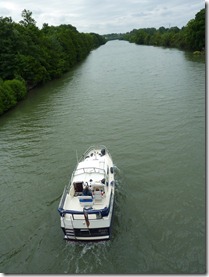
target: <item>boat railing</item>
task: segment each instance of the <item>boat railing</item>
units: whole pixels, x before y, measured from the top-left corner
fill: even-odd
[[[58,207],[58,211],[60,214],[60,216],[64,217],[65,215],[65,214],[78,215],[83,215],[84,213],[83,211],[77,210],[65,210],[64,207],[64,203],[67,193],[67,187],[65,187],[63,194]],[[109,200],[109,205],[104,207],[105,208],[99,209],[87,209],[88,214],[94,214],[104,216],[108,216],[109,212],[111,208],[111,205],[113,205],[113,196],[112,191]],[[96,218],[99,219],[99,217]]]
[[[110,209],[110,204],[109,206],[102,209],[94,210],[96,209],[90,209],[87,211],[89,215],[90,214],[101,214],[103,216],[108,216]],[[71,214],[72,216],[75,215],[83,215],[84,213],[83,211],[71,210],[64,210],[64,209],[59,207],[58,210],[61,216],[64,216],[66,214]]]
[[[84,167],[86,168],[82,168],[74,170],[71,176],[71,178],[67,186],[66,187],[66,192],[67,194],[70,190],[70,188],[73,182],[74,177],[80,175],[84,174],[85,173],[94,173],[101,174],[103,175],[105,179],[107,179],[107,175],[104,169],[93,167]],[[92,170],[91,172],[89,171]]]
[[[109,201],[109,205],[104,207],[103,209],[87,209],[88,214],[95,214],[100,215],[100,213],[102,217],[107,216],[108,216],[109,213],[111,208],[111,205],[113,205],[112,201],[113,199],[113,194],[111,193]],[[66,210],[59,206],[58,210],[61,216],[64,217],[66,213],[67,214],[71,214],[72,216],[75,215],[83,215],[84,213],[83,211],[75,210]]]
[[[106,146],[102,145],[94,145],[96,146],[91,146],[86,150],[78,161],[78,163],[82,161],[85,156],[92,150],[99,149],[105,149],[109,156],[110,156],[110,154]]]
[[[60,202],[58,208],[59,209],[63,209],[64,204],[66,197],[66,196],[68,192],[67,186],[65,186],[64,189],[62,196],[60,200]]]
[[[73,172],[73,176],[79,175],[85,173],[95,173],[104,174],[104,175],[106,174],[105,170],[100,168],[94,167],[84,167],[86,168],[81,168],[77,169]]]

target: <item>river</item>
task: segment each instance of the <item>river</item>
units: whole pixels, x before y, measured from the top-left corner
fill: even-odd
[[[17,107],[0,117],[0,145],[1,199],[0,203],[1,217],[0,235],[1,239],[0,256],[0,272],[9,273],[98,273],[112,274],[147,273],[204,273],[206,269],[205,174],[205,64],[202,58],[180,50],[149,46],[141,46],[122,41],[112,41],[91,52],[86,59],[63,77],[31,91],[25,100],[19,103]],[[76,163],[76,151],[79,157],[92,144],[104,144],[109,150],[117,168],[116,177],[117,181],[112,239],[110,241],[95,243],[64,242],[57,209],[64,187],[68,182]]]

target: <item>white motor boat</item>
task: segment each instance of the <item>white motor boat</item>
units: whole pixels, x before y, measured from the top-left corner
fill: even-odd
[[[105,146],[99,146],[97,147],[91,147],[86,151],[78,162],[76,167],[72,174],[70,182],[65,188],[59,204],[58,210],[60,214],[61,223],[61,227],[64,233],[64,238],[68,240],[81,240],[85,241],[94,240],[104,240],[110,238],[112,217],[113,213],[114,195],[115,190],[114,169],[113,161],[109,152]]]

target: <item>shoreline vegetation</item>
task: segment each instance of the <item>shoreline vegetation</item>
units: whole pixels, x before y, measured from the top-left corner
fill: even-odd
[[[0,67],[0,115],[17,105],[18,102],[25,98],[28,91],[36,87],[49,81],[60,77],[80,62],[93,50],[104,44],[110,40],[123,40],[142,45],[148,45],[169,47],[173,47],[188,51],[192,51],[194,55],[205,55],[205,8],[196,13],[195,19],[190,20],[185,27],[180,28],[176,27],[167,28],[161,27],[159,29],[151,28],[135,29],[130,32],[122,34],[112,33],[114,34],[101,35],[94,33],[79,33],[75,27],[69,24],[65,24],[58,26],[50,26],[45,22],[40,30],[36,25],[36,21],[32,18],[32,12],[28,10],[23,10],[22,15],[22,19],[19,23],[15,23],[11,17],[0,17],[0,58],[1,62]]]
[[[13,107],[26,96],[27,92],[37,86],[45,83],[49,81],[60,77],[74,66],[80,62],[94,49],[106,43],[105,37],[95,33],[81,33],[72,25],[49,26],[45,22],[40,30],[36,25],[36,21],[32,17],[32,12],[23,9],[22,16],[22,20],[18,23],[13,22],[11,17],[0,17],[0,60],[2,61],[0,65],[0,115],[4,113]]]
[[[198,55],[205,54],[205,8],[199,11],[195,16],[195,18],[190,20],[184,28],[183,26],[180,30],[178,27],[173,27],[169,28],[161,27],[159,29],[153,28],[146,28],[134,29],[130,32],[117,34],[118,33],[114,33],[105,35],[106,40],[114,40],[116,39],[130,41],[128,42],[143,45],[147,45],[169,47],[177,48],[179,49],[188,51],[192,51],[194,55]]]

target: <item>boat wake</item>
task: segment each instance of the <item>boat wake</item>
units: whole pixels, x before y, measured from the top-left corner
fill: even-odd
[[[82,274],[99,273],[105,273],[102,269],[104,262],[107,261],[107,255],[110,244],[110,241],[92,242],[78,242],[68,241],[66,244],[66,249],[69,253],[66,258],[66,265],[69,267],[63,272],[66,273]],[[88,262],[91,261],[93,262]]]

